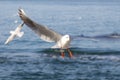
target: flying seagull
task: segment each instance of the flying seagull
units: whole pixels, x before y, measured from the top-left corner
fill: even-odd
[[[23,36],[24,32],[20,32],[24,24],[24,23],[20,24],[14,31],[10,31],[10,35],[11,34],[6,41],[5,44],[7,44],[13,40],[16,36],[21,37]]]
[[[69,35],[62,35],[58,33],[51,29],[48,29],[48,27],[41,24],[39,24],[34,21],[27,16],[23,9],[19,9],[19,12],[18,12],[21,19],[24,23],[25,24],[37,34],[38,34],[39,37],[43,40],[47,42],[54,42],[57,44],[52,47],[53,48],[67,49],[68,52],[70,57],[73,57],[73,55],[69,48],[70,42],[71,40]],[[63,51],[61,53],[62,58],[63,56],[64,58],[64,54],[65,55]]]

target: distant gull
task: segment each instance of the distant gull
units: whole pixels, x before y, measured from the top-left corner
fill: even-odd
[[[62,50],[63,49],[67,49],[68,52],[70,57],[73,57],[73,55],[69,48],[70,42],[71,40],[69,35],[63,35],[62,37],[62,35],[58,33],[53,30],[49,29],[45,26],[37,23],[29,18],[26,14],[23,9],[19,9],[19,15],[21,19],[24,23],[25,24],[37,34],[38,34],[41,39],[47,42],[54,42],[57,44],[52,47],[53,48],[60,48]],[[61,50],[61,57],[63,57],[63,59],[65,55],[63,50],[62,52]]]
[[[23,36],[24,32],[20,32],[24,24],[24,23],[20,24],[14,31],[10,31],[10,35],[11,34],[6,41],[5,44],[7,44],[13,40],[16,36],[21,37]]]

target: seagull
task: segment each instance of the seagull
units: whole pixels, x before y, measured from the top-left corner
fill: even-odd
[[[66,49],[68,52],[70,57],[71,57],[72,59],[73,55],[70,49],[69,50],[70,42],[71,40],[69,35],[68,34],[64,35],[62,35],[53,30],[48,28],[48,27],[41,24],[39,24],[34,21],[27,16],[23,9],[19,9],[19,13],[18,11],[19,16],[24,23],[25,24],[31,29],[43,40],[47,42],[55,42],[56,44],[51,48],[57,48],[61,49],[61,57],[63,57],[64,59],[65,54],[63,50],[64,49]]]
[[[10,31],[10,35],[11,34],[6,41],[5,44],[7,44],[13,40],[16,36],[21,37],[23,36],[24,32],[20,32],[24,24],[24,23],[20,24],[14,31]]]

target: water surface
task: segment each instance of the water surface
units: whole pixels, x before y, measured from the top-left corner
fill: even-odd
[[[87,2],[77,0],[65,1],[61,0],[61,1],[56,0],[48,1],[49,0],[41,1],[12,1],[5,0],[7,1],[0,1],[0,57],[0,79],[3,80],[119,80],[120,78],[120,48],[120,27],[119,29],[120,23],[120,9],[119,2],[114,2],[116,1],[110,2],[106,1],[105,3],[101,2],[94,2],[85,1]],[[59,50],[50,49],[50,47],[54,45],[54,43],[47,43],[43,41],[26,26],[23,27],[23,31],[26,32],[22,38],[17,38],[8,45],[4,45],[5,40],[8,38],[10,30],[13,30],[22,22],[17,14],[18,10],[21,6],[24,9],[28,16],[37,22],[47,26],[61,34],[67,34],[71,35],[72,40],[71,45],[71,51],[75,54],[73,59],[69,58],[69,56],[66,51],[66,56],[64,59],[60,57],[60,53]]]

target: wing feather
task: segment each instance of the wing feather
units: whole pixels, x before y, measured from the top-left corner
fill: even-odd
[[[47,28],[46,26],[39,24],[32,20],[28,17],[26,15],[24,11],[22,10],[24,9],[19,9],[19,15],[20,17],[27,26],[32,29],[35,33],[39,35],[42,40],[49,42],[55,42],[59,41],[62,36],[62,35],[58,33],[53,30]]]

